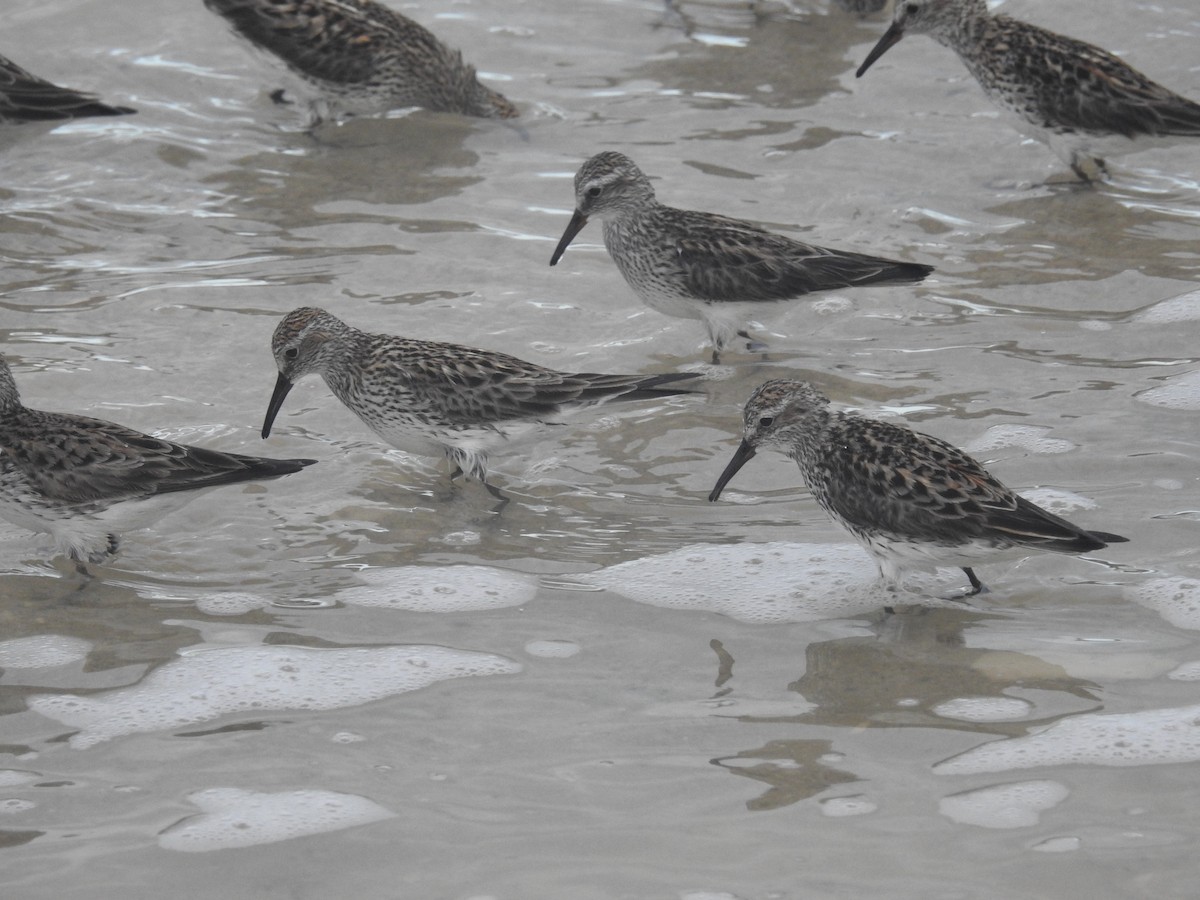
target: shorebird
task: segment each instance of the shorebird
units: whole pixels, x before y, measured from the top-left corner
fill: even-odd
[[[659,203],[649,179],[626,155],[607,150],[586,161],[575,176],[575,211],[549,262],[554,267],[575,237],[593,216],[602,219],[604,244],[628,284],[646,305],[666,315],[703,320],[713,344],[713,362],[736,335],[749,339],[745,324],[772,302],[792,299],[814,292],[848,287],[919,282],[931,272],[933,267],[815,246],[768,231],[753,223],[711,213],[678,209]]]
[[[31,129],[40,126],[51,128],[77,118],[133,114],[135,109],[105,104],[92,95],[56,85],[31,73],[0,55],[0,126],[5,126],[5,131],[10,131],[9,126],[27,126]]]
[[[101,563],[118,551],[120,533],[148,526],[195,497],[200,489],[287,475],[315,462],[307,459],[271,459],[228,453],[170,442],[98,418],[26,408],[22,403],[7,361],[0,355],[0,517],[29,530],[51,534],[59,551],[72,559],[81,574],[88,575],[85,563]]]
[[[1181,137],[1200,137],[1200,105],[1156,83],[1114,55],[1098,47],[1006,16],[990,14],[985,0],[897,0],[893,22],[856,72],[859,77],[906,33],[923,33],[954,50],[994,103],[1012,117],[1017,130],[1044,143],[1085,182],[1108,176],[1105,155],[1126,151],[1138,144],[1166,143]]]
[[[322,98],[313,105],[315,121],[347,115],[372,115],[399,108],[416,107],[480,117],[510,118],[519,115],[515,106],[502,95],[478,82],[475,69],[463,61],[461,53],[444,45],[426,28],[375,0],[205,0],[206,7],[227,19],[238,33],[255,45],[280,57],[291,69],[320,90]],[[282,103],[281,90],[271,96]]]
[[[445,456],[455,467],[452,478],[462,474],[482,482],[497,499],[506,500],[503,494],[485,480],[489,453],[536,437],[550,426],[560,424],[564,413],[610,400],[655,399],[694,392],[673,385],[697,377],[693,372],[646,375],[566,374],[502,353],[459,345],[365,332],[350,326],[323,309],[303,306],[287,314],[278,324],[272,337],[272,350],[279,373],[262,428],[262,438],[268,437],[275,419],[294,383],[306,375],[319,374],[336,397],[387,443],[406,452],[428,456]]]
[[[989,474],[977,461],[945,441],[892,423],[830,410],[828,398],[806,382],[773,379],[758,387],[745,406],[743,440],[708,497],[714,502],[741,467],[761,448],[775,449],[794,459],[819,505],[871,553],[889,587],[898,588],[905,568],[961,567],[971,584],[967,597],[985,589],[972,567],[979,563],[1018,558],[1040,550],[1067,553],[1091,552],[1128,539],[1114,534],[1084,530],[1020,497]]]

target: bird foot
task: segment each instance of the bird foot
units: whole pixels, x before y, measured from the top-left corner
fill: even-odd
[[[1104,182],[1109,180],[1110,174],[1105,160],[1098,157],[1077,157],[1071,161],[1070,168],[1081,181],[1090,186],[1098,182]]]
[[[755,338],[745,330],[737,331],[737,336],[746,340],[746,349],[750,352],[765,352],[770,348],[767,344]]]

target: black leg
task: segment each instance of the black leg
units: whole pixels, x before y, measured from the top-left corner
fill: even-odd
[[[510,498],[504,495],[502,491],[490,483],[483,481],[483,485],[493,497],[500,501],[498,505],[495,509],[499,509],[510,502]]]
[[[746,349],[750,352],[760,352],[764,354],[764,360],[766,352],[769,348],[768,344],[762,341],[756,339],[745,330],[737,332],[738,336],[746,340]]]
[[[968,567],[962,567],[962,571],[966,574],[970,582],[972,589],[963,596],[974,596],[984,591],[985,587],[975,574],[972,568]]]

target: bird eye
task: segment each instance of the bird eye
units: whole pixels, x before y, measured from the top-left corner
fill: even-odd
[[[294,359],[298,357],[298,348],[290,347],[285,350],[283,355],[288,359]]]
[[[602,188],[598,186],[592,186],[587,191],[587,195],[590,197],[598,197],[602,192]]]
[[[906,5],[905,12],[909,15],[914,15],[919,12],[919,5],[915,3],[909,3]]]
[[[774,416],[765,416],[760,418],[758,423],[760,427],[768,427],[772,425],[774,421]]]

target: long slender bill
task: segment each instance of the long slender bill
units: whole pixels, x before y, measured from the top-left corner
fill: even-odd
[[[756,455],[756,449],[748,441],[743,440],[730,461],[718,479],[716,484],[708,497],[709,502],[715,502],[728,482],[732,479],[742,466]]]
[[[576,209],[554,252],[550,261],[550,266],[555,266],[571,242],[587,223],[589,218]]]
[[[273,423],[287,395],[293,387],[293,382],[280,372],[273,392],[264,421],[261,436],[265,439],[269,436]]]
[[[857,70],[855,76],[861,78],[866,72],[887,50],[900,41],[905,31],[894,22],[880,39]]]

